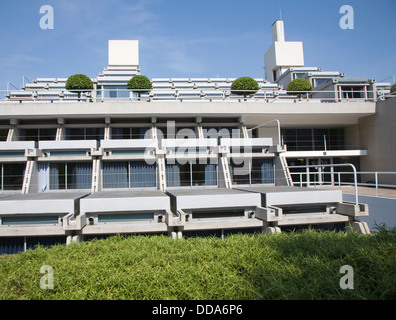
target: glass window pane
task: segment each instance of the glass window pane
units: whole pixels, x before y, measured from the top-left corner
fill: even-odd
[[[152,187],[156,187],[156,165],[150,165],[143,161],[130,161],[130,184],[131,188],[139,188]]]
[[[85,163],[67,163],[67,189],[90,189],[92,181],[92,163],[89,162]]]
[[[25,163],[4,163],[3,166],[3,174],[2,181],[3,183],[2,190],[17,190],[22,189],[23,179],[24,179],[25,167]]]
[[[180,186],[191,186],[191,176],[190,167],[190,163],[187,163],[183,165],[179,165],[180,167]]]
[[[5,141],[7,140],[8,132],[10,130],[6,129],[0,129],[0,141]]]
[[[192,185],[195,186],[204,186],[205,184],[205,165],[203,164],[193,164],[192,167]]]
[[[66,128],[65,132],[66,134],[66,140],[85,140],[85,132],[84,128]]]
[[[239,161],[235,164],[233,159],[230,164],[230,168],[232,179],[232,181],[234,185],[243,184],[249,184],[250,172],[250,167],[248,159],[244,159],[243,161]]]
[[[65,163],[50,163],[50,170],[49,174],[50,180],[50,189],[53,190],[61,190],[66,189],[66,178]]]
[[[86,129],[85,139],[88,140],[97,140],[97,141],[105,139],[104,138],[104,128],[86,128],[85,131]]]
[[[251,181],[252,184],[273,184],[274,182],[274,168],[273,159],[252,159]]]
[[[103,188],[128,188],[129,186],[128,180],[129,176],[129,169],[128,162],[103,162]]]

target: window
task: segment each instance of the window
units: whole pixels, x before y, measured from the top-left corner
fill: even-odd
[[[116,161],[112,162],[108,161],[103,163],[103,188],[106,189],[143,188],[152,187],[156,187],[157,184],[156,165],[152,165],[148,164],[144,161]]]
[[[104,128],[66,128],[66,140],[95,140],[99,141],[104,139]]]
[[[364,86],[341,86],[341,97],[347,99],[364,99],[365,97],[365,90]]]
[[[305,74],[306,73],[294,73],[294,79],[302,78]]]
[[[113,98],[111,99],[118,98],[129,98],[130,91],[126,89],[126,86],[105,86],[103,92],[102,91],[103,90],[98,90],[98,97],[101,98],[103,93],[103,97],[106,98]]]
[[[217,186],[217,164],[192,164],[188,162],[185,164],[178,164],[180,163],[166,165],[166,182],[168,187],[173,187],[184,186],[188,187],[201,186]]]
[[[56,136],[56,133],[57,129],[55,128],[46,128],[42,129],[38,128],[40,129],[19,129],[19,141],[34,141],[51,140],[55,140]]]
[[[47,181],[45,177],[47,176],[46,172],[49,168],[49,190],[60,190],[83,189],[90,189],[92,181],[92,162],[61,162],[57,163],[43,164],[39,165],[39,187],[41,191],[45,191],[47,187],[46,183]]]
[[[111,138],[114,139],[144,139],[146,134],[147,133],[147,137],[151,138],[151,135],[152,134],[146,132],[152,129],[148,127],[143,127],[141,128],[112,128],[111,131]]]
[[[5,141],[7,140],[8,132],[10,130],[6,129],[0,129],[0,141]]]
[[[274,184],[274,164],[273,159],[266,159],[254,158],[252,159],[238,159],[238,161],[231,160],[230,165],[230,171],[232,179],[232,183],[235,185],[239,185],[268,184]]]
[[[345,148],[344,143],[344,130],[341,128],[323,129],[325,128],[311,128],[307,129],[282,129],[282,135],[284,143],[289,151],[300,151],[321,150],[319,151],[328,150],[342,150]]]
[[[318,87],[330,80],[330,79],[321,78],[317,78],[313,81],[315,81],[315,87]]]
[[[237,127],[214,126],[208,127],[210,126],[204,126],[203,129],[203,134],[204,138],[214,138],[218,140],[218,143],[220,143],[220,139],[223,138],[240,138],[240,129]]]
[[[59,223],[59,217],[57,216],[12,216],[8,217],[2,217],[2,225],[27,225],[42,224],[46,224],[55,225]]]
[[[25,170],[25,163],[2,163],[0,166],[0,191],[17,190],[21,190],[23,182]]]

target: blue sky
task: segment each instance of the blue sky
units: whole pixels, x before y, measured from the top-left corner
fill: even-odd
[[[95,78],[107,65],[107,40],[112,39],[136,39],[140,41],[140,61],[141,73],[149,77],[237,77],[241,76],[264,77],[264,54],[272,43],[271,25],[282,13],[287,41],[304,41],[305,66],[317,66],[329,71],[341,71],[352,77],[364,77],[393,82],[392,76],[396,74],[396,42],[393,37],[396,26],[396,0],[369,1],[365,0],[274,0],[270,1],[258,0],[235,1],[231,0],[74,0],[0,0],[0,25],[2,32],[0,51],[0,89],[5,89],[8,81],[19,87],[24,76],[31,80],[40,77],[66,77],[79,72]],[[339,23],[342,16],[339,12],[341,5],[350,4],[354,10],[354,30],[341,30]],[[39,23],[42,16],[39,12],[42,5],[51,5],[54,10],[54,30],[41,30]]]

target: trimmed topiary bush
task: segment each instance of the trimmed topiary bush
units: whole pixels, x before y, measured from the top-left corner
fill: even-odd
[[[149,92],[152,88],[152,84],[150,80],[145,76],[141,75],[136,75],[130,79],[127,85],[127,89],[132,90],[132,91],[137,90],[138,96],[140,100],[141,93],[145,93]],[[146,91],[142,91],[146,89],[148,90]]]
[[[93,83],[90,78],[83,74],[76,74],[71,76],[67,79],[65,89],[71,92],[79,93],[78,94],[78,98],[80,99],[82,91],[83,92],[88,92],[92,90],[93,90]]]
[[[311,83],[306,79],[300,78],[298,78],[289,83],[288,87],[287,88],[287,94],[291,95],[295,95],[297,94],[301,100],[301,94],[304,93],[308,92],[313,90]]]
[[[248,95],[252,95],[256,93],[259,89],[259,85],[258,85],[257,81],[252,78],[248,77],[240,77],[233,82],[231,86],[231,93],[233,94],[242,95],[245,97]]]

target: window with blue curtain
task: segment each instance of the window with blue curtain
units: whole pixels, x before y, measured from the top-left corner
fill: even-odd
[[[65,180],[65,163],[51,163],[49,167],[50,172],[49,173],[49,185],[51,190],[54,190],[65,189],[66,185]]]
[[[115,189],[122,188],[141,188],[156,187],[157,183],[156,174],[156,165],[150,165],[143,161],[121,161],[117,162],[103,162],[103,189],[110,188],[108,189],[115,188]]]
[[[92,162],[73,162],[65,163],[49,163],[49,190],[58,190],[81,189],[90,189],[92,181]],[[43,182],[41,180],[40,185],[43,186]],[[39,170],[46,170],[43,168],[39,168]]]
[[[255,168],[259,169],[260,173],[259,182],[255,182],[257,183],[264,184],[273,184],[274,182],[274,164],[273,159],[253,159],[252,164],[252,183],[254,183],[253,180],[253,172],[257,169]]]
[[[178,164],[176,163],[174,164],[167,164],[166,167],[166,183],[168,187],[171,187],[180,186],[180,169]]]
[[[166,181],[168,187],[181,187],[185,186],[189,187],[200,186],[212,186],[217,185],[217,164],[189,164],[191,163],[182,164],[177,163],[175,164],[166,164]]]
[[[128,173],[129,167],[128,162],[103,162],[103,188],[129,188],[129,171]]]
[[[143,161],[130,161],[130,188],[135,188],[156,187],[156,165],[150,165]]]
[[[205,167],[205,184],[206,186],[217,185],[217,165],[215,164],[206,164]]]
[[[235,174],[235,168],[239,167],[243,167],[243,164],[237,165],[232,162],[230,164],[230,173],[233,180],[233,184],[274,184],[274,159],[266,159],[254,158],[249,161],[249,173],[240,175]]]
[[[67,167],[68,189],[90,189],[92,182],[92,163],[68,163]]]

